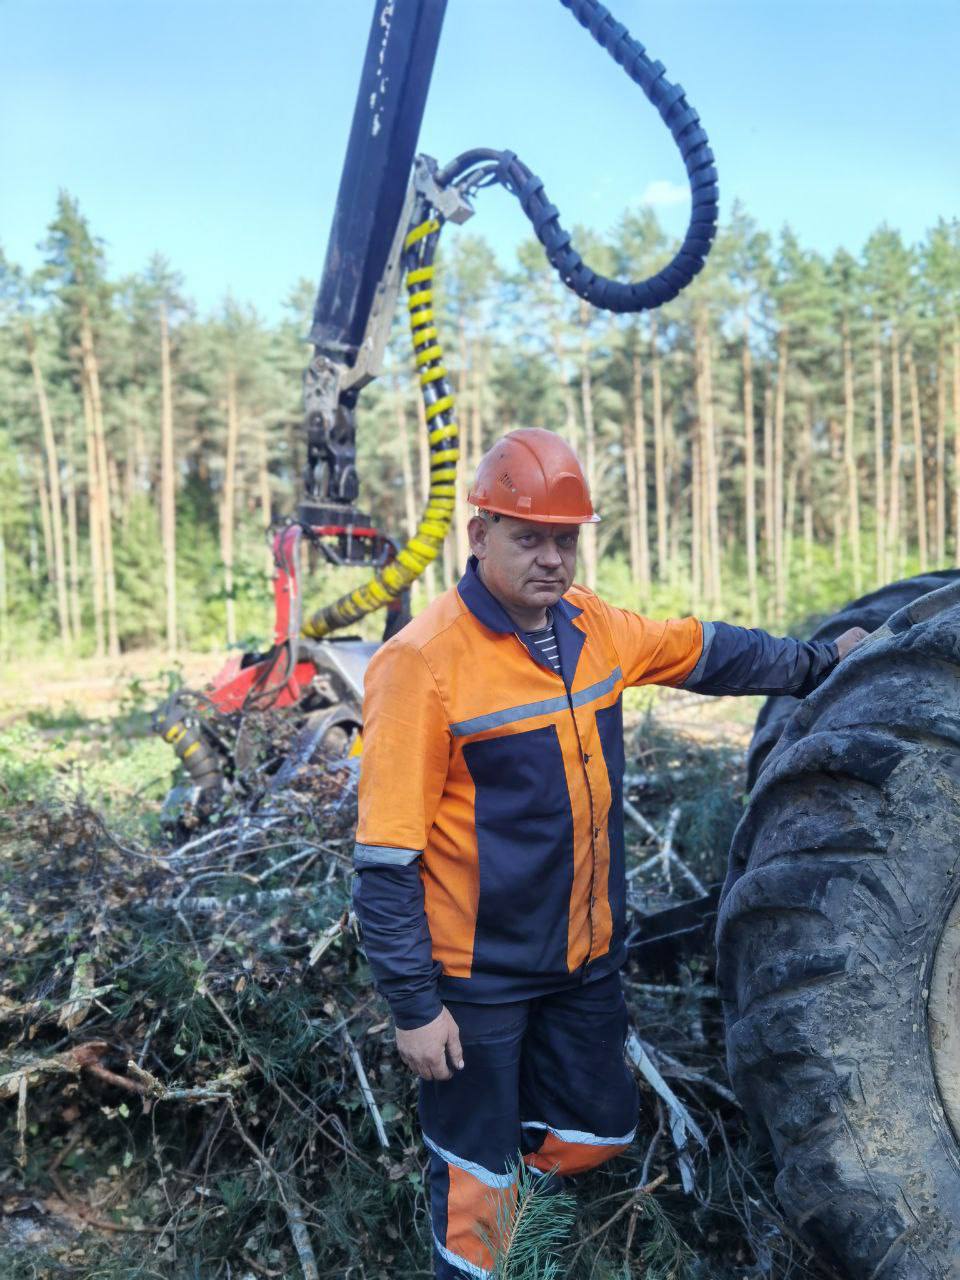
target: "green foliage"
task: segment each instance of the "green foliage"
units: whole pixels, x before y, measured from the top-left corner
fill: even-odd
[[[156,800],[167,791],[170,773],[170,748],[148,731],[142,711],[139,717],[140,734],[130,734],[131,721],[122,713],[115,727],[106,722],[83,720],[74,710],[55,713],[40,713],[0,730],[0,831],[6,804],[56,793],[68,797],[84,796],[101,805],[106,812],[122,816],[136,798]]]
[[[643,1273],[647,1280],[670,1280],[683,1276],[694,1256],[692,1248],[682,1237],[675,1224],[653,1195],[638,1195],[636,1200],[638,1252],[639,1258],[645,1269]]]
[[[892,563],[877,562],[873,520],[886,477],[875,476],[874,406],[881,403],[884,467],[892,427],[894,338],[916,363],[932,546],[941,560],[942,533],[956,528],[952,368],[960,294],[960,223],[940,219],[921,245],[907,245],[895,228],[880,226],[858,256],[841,249],[829,260],[807,250],[788,227],[775,242],[737,205],[720,231],[708,266],[685,293],[650,317],[613,317],[584,307],[559,284],[536,242],[522,244],[515,263],[505,269],[481,237],[449,228],[439,260],[437,318],[459,397],[465,472],[497,433],[522,424],[559,428],[584,453],[591,430],[595,502],[605,519],[598,531],[599,585],[614,601],[658,615],[718,610],[729,620],[792,628],[852,597],[857,580],[866,589],[917,564],[917,511],[911,392],[901,368],[900,533]],[[238,634],[259,648],[269,639],[272,617],[267,526],[296,507],[305,453],[299,390],[313,285],[301,280],[289,295],[289,320],[271,327],[252,309],[228,297],[216,315],[198,317],[174,268],[158,255],[138,274],[114,279],[102,244],[72,196],[62,191],[43,243],[44,263],[33,278],[0,254],[0,489],[0,658],[28,654],[60,642],[49,528],[38,487],[44,469],[36,392],[22,324],[29,317],[57,444],[64,525],[76,520],[70,574],[81,625],[72,649],[84,655],[94,651],[90,485],[79,351],[80,330],[88,320],[99,372],[110,477],[118,636],[123,650],[165,643],[165,579],[160,523],[161,321],[169,331],[176,480],[176,569],[179,642],[194,649],[222,648],[228,607],[221,551],[228,379],[235,381],[239,419],[232,596]],[[390,377],[365,389],[360,403],[358,449],[363,503],[381,527],[399,537],[423,498],[408,336],[399,319],[389,348]],[[693,559],[693,450],[703,426],[696,371],[706,335],[712,357],[711,404],[718,457],[719,599],[697,583]],[[597,268],[636,278],[657,269],[675,247],[649,208],[625,212],[607,237],[578,228],[579,245]],[[784,607],[775,588],[765,494],[771,471],[762,429],[778,387],[781,338],[788,353],[783,428]],[[747,582],[743,357],[746,335],[752,359],[759,579],[755,603]],[[861,509],[859,567],[848,521],[849,460],[845,460],[843,334],[853,343],[854,453]],[[652,582],[641,587],[635,509],[627,480],[642,416]],[[653,360],[657,355],[661,388],[667,544],[660,546],[654,456]],[[320,571],[304,590],[310,608],[339,595],[363,575]],[[459,569],[452,539],[438,571],[441,586],[453,583]],[[880,385],[874,383],[873,346],[880,350]],[[361,634],[376,636],[379,619],[361,624]]]
[[[157,690],[152,682],[131,680],[113,717],[90,722],[74,709],[37,711],[0,735],[0,938],[9,941],[2,994],[37,1002],[42,1014],[21,1023],[5,1019],[15,1054],[50,1055],[70,1042],[52,1017],[69,996],[74,975],[89,966],[108,988],[74,1033],[74,1041],[109,1041],[116,1071],[133,1055],[170,1088],[207,1083],[225,1067],[259,1064],[235,1094],[236,1114],[219,1102],[198,1106],[167,1100],[149,1106],[86,1073],[65,1099],[63,1077],[30,1085],[25,1186],[40,1191],[74,1131],[60,1122],[69,1105],[81,1107],[85,1141],[65,1155],[59,1172],[78,1200],[101,1201],[106,1188],[122,1189],[121,1201],[105,1211],[121,1222],[167,1226],[163,1236],[116,1233],[105,1244],[91,1231],[76,1241],[46,1237],[25,1251],[0,1245],[0,1276],[20,1279],[189,1280],[244,1271],[250,1258],[289,1280],[301,1276],[278,1184],[238,1135],[238,1122],[289,1182],[299,1184],[320,1278],[334,1280],[354,1272],[405,1280],[430,1275],[431,1248],[423,1153],[416,1121],[416,1083],[397,1063],[382,1003],[371,998],[370,977],[349,928],[317,966],[305,964],[311,945],[348,906],[349,880],[321,855],[301,883],[308,892],[257,904],[232,917],[224,904],[241,894],[285,888],[305,864],[281,865],[323,829],[322,843],[342,842],[351,823],[338,808],[339,828],[315,795],[310,814],[295,808],[287,831],[270,826],[233,863],[229,846],[205,863],[165,858],[170,840],[155,825],[161,788],[145,788],[154,741],[142,712]],[[737,1280],[761,1274],[772,1280],[811,1280],[822,1273],[782,1229],[772,1190],[774,1169],[748,1142],[739,1111],[682,1078],[671,1081],[710,1137],[710,1153],[696,1155],[698,1196],[684,1197],[676,1183],[675,1154],[667,1133],[644,1175],[657,1106],[646,1089],[637,1143],[616,1160],[572,1182],[573,1194],[550,1195],[550,1183],[520,1167],[519,1214],[499,1247],[498,1280]],[[670,733],[650,714],[627,732],[627,759],[650,778],[638,804],[659,830],[673,807],[681,809],[674,846],[704,880],[716,875],[742,788],[742,753]],[[660,995],[627,982],[632,1017],[645,1039],[722,1082],[720,1007],[693,961]],[[346,1022],[365,1065],[391,1144],[382,1151],[341,1037]],[[172,909],[170,895],[212,894],[221,901],[215,912]],[[0,1148],[14,1150],[17,1106],[0,1107]],[[629,830],[627,856],[634,865],[650,855]],[[181,674],[173,667],[155,683],[174,686]],[[170,750],[157,741],[165,779]],[[700,1039],[681,1041],[695,1021]]]
[[[575,1216],[575,1203],[572,1196],[558,1189],[552,1175],[536,1175],[518,1156],[516,1203],[509,1197],[501,1197],[497,1203],[496,1234],[481,1230],[481,1237],[493,1256],[495,1280],[558,1280],[564,1274],[555,1252],[566,1242]]]
[[[158,514],[146,495],[137,495],[130,503],[126,527],[116,546],[117,589],[123,604],[119,617],[120,642],[125,649],[142,647],[156,640],[156,620],[162,604],[164,589],[163,565]]]

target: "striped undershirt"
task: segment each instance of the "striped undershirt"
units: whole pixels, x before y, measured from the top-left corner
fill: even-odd
[[[537,650],[548,664],[557,674],[561,674],[558,648],[551,611],[547,610],[548,624],[543,628],[525,633],[529,641]]]

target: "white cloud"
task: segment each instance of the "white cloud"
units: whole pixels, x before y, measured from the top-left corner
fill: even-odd
[[[660,179],[648,183],[640,198],[640,204],[658,207],[669,206],[684,203],[689,199],[687,186],[676,183],[669,180]]]

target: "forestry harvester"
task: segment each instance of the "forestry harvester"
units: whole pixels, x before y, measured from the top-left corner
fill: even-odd
[[[896,583],[850,605],[814,634],[830,639],[854,624],[875,632],[808,699],[772,698],[760,715],[749,760],[751,797],[732,844],[727,881],[707,898],[633,921],[630,955],[649,971],[695,949],[712,963],[714,934],[730,1076],[740,1102],[778,1164],[777,1193],[791,1221],[838,1273],[859,1280],[960,1280],[960,573],[951,571]],[[434,309],[434,265],[442,227],[471,218],[477,192],[496,183],[515,195],[562,282],[588,303],[618,313],[654,308],[677,295],[702,268],[716,231],[718,197],[713,156],[696,113],[679,87],[597,0],[559,0],[644,92],[676,140],[690,181],[692,217],[674,260],[649,280],[631,284],[603,278],[582,262],[537,176],[511,151],[474,147],[444,165],[415,151],[447,0],[377,0],[309,339],[315,351],[303,378],[307,459],[299,508],[274,538],[276,618],[270,647],[227,666],[203,694],[180,694],[158,713],[157,728],[175,748],[201,811],[233,793],[280,786],[319,748],[358,751],[364,669],[376,645],[341,633],[366,613],[385,608],[384,639],[405,624],[409,586],[441,550],[457,503],[458,427]],[[378,374],[400,290],[404,290],[429,443],[430,493],[415,534],[401,547],[357,507],[356,414],[360,393]],[[372,570],[366,584],[305,616],[298,557],[305,542],[329,563]],[[266,770],[244,767],[246,728],[272,707],[291,723],[293,746]]]
[[[251,712],[289,707],[301,726],[292,754],[303,761],[322,746],[358,751],[363,672],[376,644],[338,633],[372,610],[386,609],[385,640],[408,620],[409,587],[438,554],[451,525],[457,498],[458,431],[453,388],[445,368],[434,305],[434,264],[442,226],[470,219],[477,191],[497,183],[515,195],[561,280],[582,299],[606,311],[633,312],[653,308],[676,296],[702,268],[716,231],[718,196],[713,156],[697,114],[679,87],[597,0],[559,0],[642,89],[677,142],[690,182],[692,209],[687,234],[672,261],[646,282],[626,283],[604,278],[590,269],[577,253],[538,177],[511,151],[474,147],[442,166],[429,156],[415,153],[447,0],[376,0],[309,342],[315,349],[303,378],[307,459],[299,508],[273,538],[275,621],[270,647],[229,663],[203,694],[180,693],[160,710],[154,725],[178,754],[200,807],[217,803],[223,791],[245,785],[237,763],[237,724]],[[406,290],[414,363],[424,402],[430,466],[429,496],[415,533],[403,547],[378,529],[369,514],[357,509],[356,412],[361,392],[379,373],[401,288]],[[367,566],[373,571],[367,583],[305,616],[299,568],[304,541],[331,565]]]

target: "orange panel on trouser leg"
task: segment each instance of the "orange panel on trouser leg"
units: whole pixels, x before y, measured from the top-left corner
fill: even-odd
[[[517,1193],[516,1182],[505,1188],[492,1188],[469,1173],[453,1165],[448,1165],[449,1177],[447,1212],[446,1249],[451,1253],[483,1269],[493,1268],[494,1259],[490,1248],[484,1242],[485,1238],[496,1245],[509,1226],[516,1205]]]
[[[631,1144],[589,1144],[564,1141],[548,1131],[540,1148],[524,1157],[525,1163],[545,1173],[554,1172],[562,1176],[577,1174],[596,1167],[625,1150]]]

